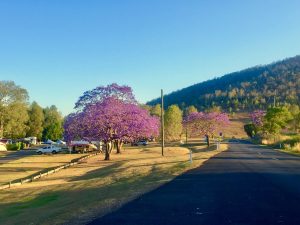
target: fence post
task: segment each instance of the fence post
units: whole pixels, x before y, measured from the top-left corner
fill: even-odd
[[[193,161],[192,156],[192,150],[190,148],[189,157],[190,163],[194,162]]]

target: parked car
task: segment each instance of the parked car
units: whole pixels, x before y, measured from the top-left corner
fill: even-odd
[[[10,139],[3,139],[5,138],[1,139],[0,138],[0,142],[4,144],[12,144],[12,140]]]
[[[55,144],[57,143],[49,139],[45,141],[44,144],[49,144],[50,145]]]
[[[144,140],[136,142],[135,143],[134,141],[133,146],[144,146],[148,145],[148,141]]]
[[[66,142],[65,142],[61,140],[57,140],[56,143],[60,145],[66,145]]]
[[[37,150],[36,149],[36,153],[41,154],[49,153],[56,154],[62,151],[62,148],[55,146],[49,145],[51,146],[48,146],[41,148]]]
[[[70,148],[72,153],[84,153],[89,152],[96,151],[98,150],[96,146],[93,144],[88,144],[90,143],[86,144],[82,143],[83,144],[77,143],[78,144],[73,144],[68,147]]]

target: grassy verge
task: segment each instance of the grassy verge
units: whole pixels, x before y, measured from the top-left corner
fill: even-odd
[[[173,179],[180,174],[188,170],[199,166],[211,157],[226,149],[224,144],[220,150],[217,150],[213,147],[209,149],[198,144],[192,144],[186,147],[192,148],[193,152],[193,164],[189,164],[189,150],[185,147],[167,147],[165,150],[165,156],[161,157],[159,147],[151,146],[136,148],[129,148],[119,155],[113,154],[110,162],[103,161],[103,156],[91,158],[86,162],[67,169],[63,170],[56,174],[41,179],[36,182],[26,184],[22,186],[11,189],[5,190],[0,194],[0,224],[21,224],[25,222],[29,224],[83,224],[97,216],[100,216],[118,208],[127,202]]]
[[[46,169],[56,167],[67,163],[74,159],[82,157],[84,155],[70,154],[59,154],[55,155],[35,155],[24,157],[20,159],[0,164],[0,184],[9,183],[7,182],[27,177],[37,173]]]
[[[7,151],[0,151],[0,158],[3,157],[5,157],[11,153]]]
[[[300,156],[300,152],[298,151],[293,150],[289,149],[276,149],[279,150],[281,152],[282,152],[293,155],[298,156]]]
[[[300,156],[300,150],[296,148],[285,148],[285,143],[289,143],[290,139],[286,139],[283,141],[278,142],[271,144],[262,144],[258,141],[253,140],[249,139],[248,140],[254,144],[258,145],[262,147],[269,148],[285,153],[290,154],[296,156]],[[300,138],[299,135],[294,135],[294,138],[298,140]],[[299,149],[299,144],[295,147],[298,147]]]

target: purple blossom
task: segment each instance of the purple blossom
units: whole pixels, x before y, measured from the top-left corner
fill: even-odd
[[[253,112],[250,115],[252,122],[256,127],[262,127],[264,123],[264,121],[263,121],[266,114],[266,112],[262,110],[257,110]]]
[[[66,118],[65,125],[65,139],[69,141],[75,139],[102,140],[106,142],[117,140],[126,141],[132,141],[141,138],[147,138],[159,136],[159,120],[155,117],[151,117],[148,111],[139,107],[138,105],[131,103],[125,103],[120,100],[113,97],[108,97],[97,103],[88,105],[83,111],[71,114]]]
[[[198,134],[212,136],[217,130],[220,131],[223,127],[228,126],[230,122],[227,114],[214,112],[208,113],[199,112],[195,112],[190,114],[184,119],[184,124],[191,132],[198,133]]]
[[[107,86],[100,86],[95,88],[95,89],[84,92],[84,93],[75,104],[75,109],[80,110],[82,110],[86,107],[91,104],[95,104],[101,102],[105,99],[111,97],[118,99],[124,103],[128,103],[137,104],[137,102],[132,91],[131,87],[127,86],[121,86],[115,83],[112,84]]]

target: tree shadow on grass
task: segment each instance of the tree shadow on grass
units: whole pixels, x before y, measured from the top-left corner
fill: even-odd
[[[125,203],[136,198],[145,192],[152,190],[157,187],[160,182],[164,182],[174,177],[171,172],[177,167],[183,165],[178,165],[169,171],[162,171],[157,168],[152,167],[152,173],[145,175],[136,175],[128,177],[115,178],[111,184],[98,187],[88,185],[84,188],[74,190],[52,191],[43,192],[33,197],[31,196],[23,197],[18,201],[10,203],[0,203],[1,210],[0,213],[0,224],[20,224],[22,220],[23,222],[26,221],[26,224],[42,224],[50,218],[54,220],[59,219],[58,221],[69,219],[71,220],[68,224],[73,224],[72,220],[77,224],[83,224],[96,216],[102,215],[117,209]],[[115,165],[111,165],[106,172],[110,172],[121,166],[121,163]],[[89,174],[84,176],[87,178],[93,178],[95,174]],[[82,209],[86,212],[84,214],[80,213]],[[97,175],[105,176],[105,174],[98,173]],[[85,221],[81,223],[80,220]]]
[[[167,165],[174,165],[183,163],[184,164],[188,162],[188,160],[177,160],[179,161],[166,162],[156,163],[154,164],[150,162],[151,163],[143,163],[138,165],[134,165],[124,166],[125,162],[117,162],[111,165],[94,170],[88,172],[82,176],[73,178],[74,179],[70,179],[70,181],[78,181],[89,180],[97,178],[105,177],[120,172],[124,171],[130,168],[136,168],[147,167],[151,166],[152,167],[151,171],[154,172],[158,170],[161,170],[156,166]]]

